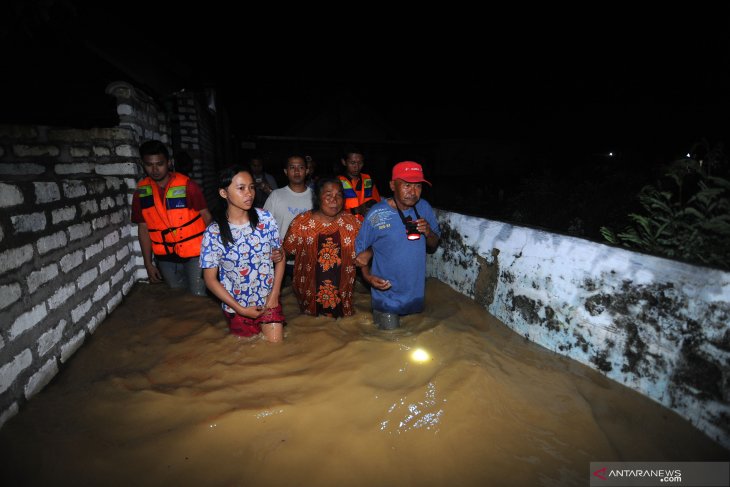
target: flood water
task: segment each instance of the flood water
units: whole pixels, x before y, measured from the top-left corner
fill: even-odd
[[[139,284],[52,381],[0,430],[0,479],[4,485],[143,486],[376,486],[588,485],[590,461],[726,461],[729,453],[672,412],[589,369],[524,340],[470,300],[437,281],[428,280],[426,313],[402,319],[403,329],[387,333],[374,329],[369,311],[369,294],[357,287],[355,316],[338,320],[300,316],[292,293],[287,289],[282,300],[288,317],[285,341],[277,345],[230,336],[218,307],[211,299],[176,295],[162,285]],[[416,347],[426,350],[431,358],[419,364],[410,358]]]

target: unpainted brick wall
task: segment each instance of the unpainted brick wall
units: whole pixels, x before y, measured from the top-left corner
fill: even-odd
[[[178,139],[174,148],[190,150],[195,162],[193,176],[209,196],[215,192],[216,126],[219,122],[198,94],[180,92],[167,101],[167,109],[140,90],[125,82],[115,82],[106,87],[106,93],[116,99],[119,125],[113,128],[65,129],[42,126],[0,125],[0,426],[17,413],[21,405],[44,387],[103,320],[122,300],[137,280],[146,278],[138,242],[136,225],[130,224],[130,207],[132,195],[142,174],[137,147],[144,140],[160,140],[170,148],[171,130],[180,135],[185,129],[185,140]]]
[[[106,316],[119,304],[135,282],[141,268],[135,229],[129,222],[129,201],[139,175],[135,132],[126,128],[80,130],[33,126],[0,126],[0,425],[17,412],[20,405],[44,387]]]

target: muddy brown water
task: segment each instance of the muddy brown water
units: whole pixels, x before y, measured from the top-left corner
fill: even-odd
[[[388,333],[375,330],[369,312],[369,295],[361,288],[356,289],[356,316],[338,320],[300,316],[292,293],[285,290],[283,301],[289,322],[283,344],[248,341],[229,335],[217,305],[211,299],[175,295],[163,285],[138,284],[53,381],[0,430],[0,477],[3,485],[146,486],[379,486],[588,485],[590,461],[726,461],[729,453],[676,414],[588,368],[524,340],[476,304],[436,280],[428,280],[426,313],[403,319],[403,329]],[[431,358],[418,364],[410,356],[417,347],[428,351]]]

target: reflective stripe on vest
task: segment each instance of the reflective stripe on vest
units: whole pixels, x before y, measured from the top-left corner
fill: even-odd
[[[177,255],[184,258],[199,256],[205,224],[199,212],[187,207],[186,187],[189,177],[176,173],[171,173],[172,177],[166,189],[164,203],[155,187],[156,183],[149,178],[144,178],[140,183],[137,190],[140,199],[142,214],[147,225],[154,254],[159,255]]]
[[[359,206],[368,201],[373,199],[372,192],[373,182],[369,175],[362,173],[360,174],[361,182],[361,190],[359,196],[347,177],[342,175],[338,176],[343,186],[343,191],[344,205],[345,209],[351,209]]]
[[[363,192],[364,200],[371,199],[372,197],[372,190],[373,184],[372,180],[368,177],[363,179]]]
[[[186,206],[186,186],[171,186],[166,193],[166,209],[185,208]]]

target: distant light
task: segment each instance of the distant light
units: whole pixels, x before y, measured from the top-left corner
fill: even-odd
[[[613,155],[613,152],[609,152],[609,157],[613,157],[614,153]]]
[[[691,157],[690,153],[687,153],[686,156],[687,158],[691,158]]]
[[[423,362],[427,361],[431,359],[430,354],[426,351],[420,348],[418,348],[411,353],[411,359],[416,362]]]

